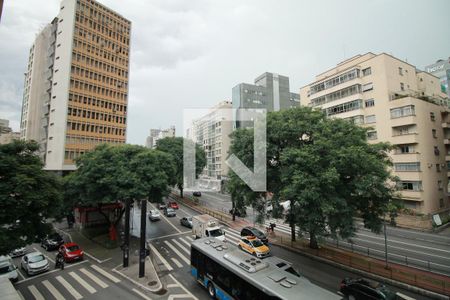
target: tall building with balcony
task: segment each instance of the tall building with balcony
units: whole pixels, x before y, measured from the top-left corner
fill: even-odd
[[[41,156],[45,164],[45,169],[60,172],[75,169],[74,160],[82,154],[91,150],[101,143],[122,144],[126,142],[130,40],[131,22],[111,9],[93,0],[62,0],[59,13],[38,35],[29,52],[29,60],[25,78],[21,124],[21,139],[36,140],[41,146]]]
[[[368,53],[363,55],[358,55],[340,63],[335,67],[316,76],[315,81],[300,89],[301,104],[320,109],[329,117],[345,119],[365,127],[370,127],[367,138],[370,143],[388,142],[396,147],[391,154],[393,165],[393,173],[399,177],[402,200],[405,207],[421,213],[428,214],[449,209],[450,205],[447,188],[450,156],[450,127],[449,102],[446,94],[441,91],[439,79],[431,74],[420,71],[410,64],[385,53],[379,54]]]
[[[146,147],[152,149],[156,147],[158,139],[159,140],[168,137],[175,137],[175,126],[171,126],[170,128],[164,129],[150,129],[150,135],[147,137],[146,142]]]
[[[281,110],[299,106],[300,102],[299,94],[293,93],[290,92],[289,79],[287,76],[280,75],[273,73],[266,72],[255,79],[254,84],[242,83],[235,86],[232,90],[232,101],[234,109],[266,109],[268,112]],[[240,121],[239,110],[237,110],[234,119],[235,121],[234,128],[247,127],[253,127],[252,122]]]

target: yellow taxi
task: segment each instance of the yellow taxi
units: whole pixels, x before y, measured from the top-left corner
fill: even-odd
[[[270,250],[268,246],[267,246],[257,238],[252,236],[245,236],[247,237],[242,237],[241,240],[238,245],[239,248],[259,258],[263,258],[269,256],[270,254]]]

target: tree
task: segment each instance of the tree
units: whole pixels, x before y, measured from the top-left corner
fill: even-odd
[[[381,229],[382,221],[381,217],[388,211],[393,210],[397,179],[390,174],[389,169],[391,163],[387,154],[391,147],[386,143],[368,144],[366,140],[367,129],[355,125],[345,120],[326,118],[322,112],[305,107],[268,113],[267,134],[267,150],[268,190],[274,193],[274,202],[278,203],[281,198],[292,201],[285,219],[292,227],[292,238],[295,239],[295,226],[310,234],[310,247],[317,248],[317,239],[331,232],[332,235],[347,238],[353,235],[354,231],[353,217],[359,214],[364,220],[365,226],[377,232]],[[233,137],[231,150],[249,167],[253,162],[253,151],[250,138],[251,130],[244,130],[248,133],[233,133]]]
[[[183,175],[183,142],[192,142],[188,140],[181,137],[167,137],[157,141],[156,149],[167,153],[171,155],[173,160],[175,164],[175,175],[172,179],[171,184],[177,186],[180,191],[180,196],[183,197],[183,184],[184,180]],[[195,146],[196,152],[195,156],[196,162],[196,176],[200,174],[203,170],[206,164],[206,155],[204,150],[197,143]]]
[[[45,223],[45,219],[57,216],[62,204],[62,188],[60,179],[57,175],[43,170],[43,164],[38,155],[39,146],[36,142],[14,141],[10,144],[0,145],[0,254],[6,254],[12,250],[30,244],[50,231],[51,227]]]

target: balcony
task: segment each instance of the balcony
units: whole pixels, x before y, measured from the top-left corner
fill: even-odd
[[[450,145],[450,138],[444,138],[444,144],[446,145]]]
[[[450,122],[444,122],[441,124],[442,128],[446,129],[450,128]]]
[[[399,145],[400,144],[413,144],[418,143],[418,134],[416,133],[409,133],[407,134],[397,135],[393,135],[392,143],[395,144]]]
[[[416,115],[411,115],[402,117],[395,118],[391,118],[391,126],[394,127],[409,125],[418,123],[417,122],[417,118]]]
[[[415,201],[422,202],[424,193],[423,191],[417,191],[403,190],[402,192],[401,190],[401,195],[402,199],[408,200],[411,201]]]
[[[420,154],[418,153],[394,153],[393,156],[394,154],[393,158],[395,163],[410,162],[416,161],[420,161]]]

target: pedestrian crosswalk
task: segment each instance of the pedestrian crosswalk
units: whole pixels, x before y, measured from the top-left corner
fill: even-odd
[[[284,221],[280,219],[268,219],[270,220],[266,220],[264,225],[266,228],[271,226],[270,225],[270,224],[274,224],[276,225],[274,229],[275,232],[279,231],[286,234],[290,236],[291,234],[291,228],[289,225],[289,224],[284,223]],[[297,229],[296,229],[296,233],[299,234],[301,230]]]
[[[52,277],[46,277],[46,279],[41,282],[37,282],[27,285],[28,281],[22,284],[18,283],[17,288],[24,299],[32,299],[41,300],[53,298],[58,300],[71,299],[81,300],[82,299],[96,293],[101,290],[108,288],[112,284],[120,283],[120,280],[100,267],[95,265],[90,265],[79,269],[67,272],[62,272],[62,274]]]

